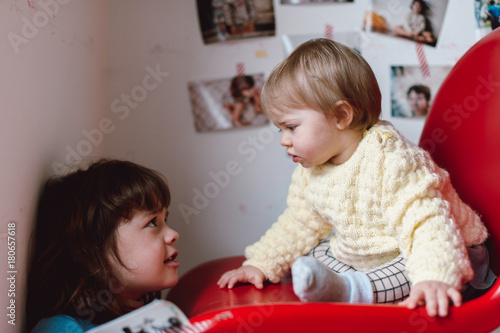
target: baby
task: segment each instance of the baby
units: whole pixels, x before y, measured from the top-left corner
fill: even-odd
[[[461,288],[476,275],[474,281],[483,281],[467,287],[485,290],[493,285],[495,277],[490,272],[486,248],[483,244],[489,234],[478,215],[459,198],[450,181],[448,173],[435,164],[428,153],[408,141],[390,123],[379,120],[381,112],[381,94],[375,77],[368,63],[355,51],[331,40],[317,39],[304,43],[274,69],[262,89],[261,102],[265,113],[282,132],[281,143],[298,166],[294,172],[288,194],[286,210],[260,240],[246,249],[246,260],[240,268],[223,273],[218,286],[231,288],[238,282],[249,282],[262,289],[264,281],[277,282],[291,268],[295,293],[304,301],[374,302],[375,285],[366,272],[390,262],[400,255],[407,261],[405,271],[412,283],[410,295],[402,304],[412,309],[425,302],[429,316],[447,316],[450,301],[457,306],[462,302]],[[313,258],[303,257],[334,231],[329,242],[331,254],[341,262],[352,267],[354,272],[338,274]],[[472,266],[467,251],[475,251],[481,254]]]

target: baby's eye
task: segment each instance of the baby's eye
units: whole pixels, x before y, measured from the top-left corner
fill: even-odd
[[[289,131],[294,131],[296,128],[296,126],[287,126],[287,129],[291,130]]]
[[[157,227],[157,219],[156,217],[154,218],[148,222],[147,226],[150,227]]]

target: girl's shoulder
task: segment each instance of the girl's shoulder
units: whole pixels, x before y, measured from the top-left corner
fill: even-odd
[[[39,321],[36,325],[30,333],[76,333],[84,332],[94,327],[94,325],[81,319],[76,319],[72,317],[65,315],[58,315],[46,318]]]

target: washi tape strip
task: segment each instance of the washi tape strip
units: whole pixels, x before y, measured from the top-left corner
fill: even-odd
[[[240,76],[244,76],[245,74],[245,68],[244,64],[240,62],[241,63],[237,63],[236,66],[237,75]]]
[[[423,44],[417,42],[416,47],[417,57],[419,62],[422,74],[424,78],[426,77],[430,77],[430,71],[428,62],[424,51]]]
[[[329,24],[326,24],[325,27],[324,37],[327,39],[333,40],[333,26]]]
[[[28,0],[27,3],[28,1],[28,6],[33,9],[36,10],[37,10],[37,7],[34,1],[35,0]]]

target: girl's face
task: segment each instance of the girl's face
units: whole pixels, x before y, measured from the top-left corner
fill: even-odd
[[[429,103],[423,93],[418,93],[413,90],[412,89],[408,95],[408,103],[411,110],[414,114],[416,116],[423,116],[427,114],[429,107]]]
[[[413,12],[413,13],[418,14],[421,12],[422,8],[420,2],[416,1],[417,2],[413,2],[411,7]]]
[[[165,209],[155,212],[142,211],[136,212],[130,221],[125,221],[117,228],[117,246],[118,254],[125,267],[120,264],[115,258],[111,258],[113,275],[119,281],[119,295],[135,300],[149,292],[159,291],[174,286],[178,280],[177,269],[180,265],[175,260],[178,253],[174,246],[179,236],[177,232],[167,226],[166,221],[169,212]]]
[[[355,135],[355,131],[347,129],[340,129],[338,123],[335,118],[328,118],[324,113],[309,109],[290,109],[285,112],[280,112],[274,120],[276,125],[282,132],[281,145],[287,148],[288,155],[292,156],[294,162],[299,163],[306,168],[317,166],[329,161],[335,164],[341,164],[348,160],[356,149],[358,144],[361,139],[361,134]]]
[[[252,96],[256,93],[254,93],[254,89],[250,87],[246,88],[241,92],[243,96],[248,97],[254,97]]]

